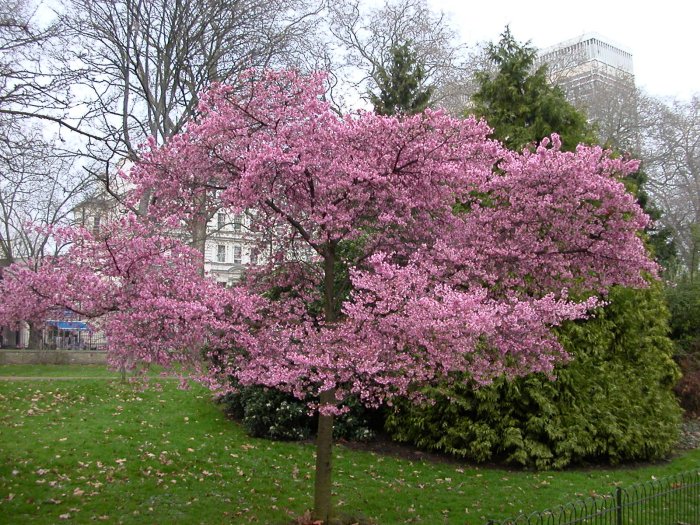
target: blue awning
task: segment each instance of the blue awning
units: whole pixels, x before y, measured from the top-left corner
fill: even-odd
[[[60,321],[50,320],[45,323],[49,326],[54,326],[61,330],[81,330],[79,331],[89,330],[88,324],[84,322],[74,321]]]

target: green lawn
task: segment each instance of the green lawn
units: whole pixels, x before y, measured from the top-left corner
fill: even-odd
[[[121,378],[121,374],[119,370],[112,369],[105,365],[0,365],[0,377],[35,378],[117,378]],[[162,367],[152,366],[147,374],[151,377],[159,377]],[[127,377],[134,377],[134,372],[127,372]]]
[[[118,371],[112,370],[103,365],[0,365],[0,377],[44,377],[48,378],[57,377],[72,377],[117,378],[121,376]]]
[[[0,366],[0,376],[21,375],[96,378],[70,380],[0,381],[0,523],[53,523],[196,524],[245,523],[284,524],[310,506],[312,500],[313,446],[306,444],[272,442],[248,438],[239,426],[226,419],[207,391],[197,386],[188,391],[178,390],[176,381],[153,381],[147,390],[112,379],[102,369],[90,367],[22,367]],[[591,469],[541,473],[405,460],[340,447],[336,447],[334,502],[340,512],[372,518],[380,525],[408,523],[443,524],[483,524],[488,517],[496,519],[553,506],[588,494],[608,492],[617,484],[625,485],[700,467],[700,450],[691,451],[661,464],[619,469]]]

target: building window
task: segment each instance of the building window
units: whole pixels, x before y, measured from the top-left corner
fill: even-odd
[[[240,245],[236,245],[233,249],[233,260],[234,264],[242,264],[242,249]]]
[[[225,262],[226,258],[226,246],[224,245],[217,245],[217,262]]]
[[[223,229],[226,223],[226,218],[225,213],[219,212],[217,215],[217,225],[219,230]]]
[[[101,216],[97,214],[94,218],[92,233],[96,235],[97,234],[99,233],[101,224]]]
[[[250,249],[250,262],[253,266],[258,264],[258,249],[254,247]]]
[[[243,218],[241,214],[235,214],[233,220],[233,226],[234,232],[239,233],[243,230],[242,229]]]

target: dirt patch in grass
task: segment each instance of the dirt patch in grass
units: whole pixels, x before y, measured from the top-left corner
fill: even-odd
[[[391,441],[387,435],[378,435],[374,440],[363,442],[343,440],[338,440],[336,443],[351,450],[374,453],[378,455],[386,456],[409,461],[421,461],[433,463],[441,463],[451,465],[466,465],[467,462],[454,456],[439,453],[420,450],[411,445],[407,445]]]

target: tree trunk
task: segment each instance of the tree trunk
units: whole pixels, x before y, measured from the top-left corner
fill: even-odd
[[[321,520],[324,524],[328,524],[331,516],[332,505],[331,501],[332,483],[332,455],[333,433],[333,423],[334,417],[331,415],[319,415],[317,440],[316,443],[316,464],[314,494],[314,503],[313,520]],[[334,402],[334,391],[330,390],[321,394],[320,399],[321,404]]]
[[[332,462],[333,424],[334,416],[319,414],[317,441],[315,481],[314,490],[314,502],[313,519],[328,524],[331,517],[332,505],[331,499],[332,485]],[[329,242],[324,258],[324,311],[326,323],[332,323],[336,321],[335,275],[336,249],[335,243]],[[321,393],[319,401],[321,405],[336,405],[334,388]]]
[[[207,234],[207,221],[206,217],[198,216],[197,215],[192,226],[192,239],[191,246],[201,253],[201,266],[199,270],[200,275],[204,275],[204,267],[206,246]]]
[[[41,350],[43,345],[41,344],[43,343],[42,330],[37,323],[30,322],[28,323],[29,329],[29,335],[28,348],[35,350]]]
[[[207,228],[209,217],[206,212],[207,196],[205,195],[200,195],[195,197],[195,204],[198,208],[198,212],[194,214],[191,225],[190,226],[192,235],[191,246],[201,253],[201,260],[200,275],[204,275],[204,268],[207,234]]]

